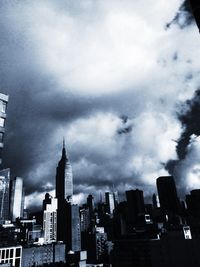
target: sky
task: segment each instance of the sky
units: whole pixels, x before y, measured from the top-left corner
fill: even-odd
[[[24,178],[27,207],[40,205],[45,192],[54,192],[56,168],[61,155],[63,137],[65,137],[68,154],[73,168],[75,202],[82,202],[90,192],[98,198],[101,193],[112,190],[113,186],[122,196],[125,190],[138,188],[144,190],[144,194],[148,199],[156,190],[156,179],[163,175],[174,175],[179,194],[183,198],[186,193],[195,188],[200,188],[200,128],[199,124],[200,106],[200,93],[199,89],[200,79],[200,39],[198,30],[187,3],[182,0],[133,0],[76,0],[47,0],[13,0],[7,1],[1,0],[0,12],[0,91],[10,95],[7,113],[5,145],[2,168],[10,167],[12,177],[19,176]]]

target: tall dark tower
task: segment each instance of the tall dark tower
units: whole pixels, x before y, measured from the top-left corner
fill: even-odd
[[[67,231],[66,222],[68,218],[67,213],[67,204],[69,204],[72,202],[73,188],[72,168],[68,157],[66,153],[65,144],[64,139],[63,141],[62,156],[58,164],[56,174],[56,198],[58,199],[57,220],[57,240],[67,242]]]
[[[130,225],[132,226],[137,224],[144,223],[144,217],[145,209],[144,202],[143,191],[138,189],[134,190],[132,190],[126,191],[127,204],[128,208],[128,220]]]
[[[57,241],[63,241],[66,245],[67,251],[81,251],[80,227],[80,223],[79,210],[77,205],[72,205],[73,187],[73,181],[72,168],[68,157],[66,152],[64,139],[63,142],[62,156],[59,162],[57,167],[56,178],[56,197],[58,201],[57,216]]]
[[[180,209],[180,204],[179,199],[177,195],[177,192],[175,182],[173,176],[162,176],[164,177],[159,177],[156,182],[157,182],[157,187],[159,198],[161,208],[164,212],[168,212],[179,213]]]
[[[56,179],[56,197],[58,200],[58,208],[59,206],[59,202],[63,202],[65,199],[67,202],[71,202],[72,201],[73,191],[73,181],[72,168],[68,157],[66,153],[65,145],[65,141],[63,139],[63,144],[62,155],[61,160],[60,160],[57,168]]]

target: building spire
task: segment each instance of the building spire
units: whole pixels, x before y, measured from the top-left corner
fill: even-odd
[[[62,158],[66,158],[66,154],[65,143],[65,138],[63,136],[63,143],[62,154]]]

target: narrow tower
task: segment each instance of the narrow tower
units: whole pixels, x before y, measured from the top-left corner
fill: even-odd
[[[68,157],[66,152],[65,145],[65,140],[63,140],[63,143],[62,156],[58,164],[56,176],[56,197],[58,200],[58,208],[59,206],[59,202],[63,202],[65,200],[68,202],[72,202],[73,190],[73,181],[72,168]]]

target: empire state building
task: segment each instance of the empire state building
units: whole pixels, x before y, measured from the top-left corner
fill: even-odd
[[[58,201],[57,214],[57,240],[59,241],[63,241],[67,244],[69,237],[67,228],[69,228],[70,227],[65,225],[67,221],[70,216],[68,210],[68,205],[72,206],[70,205],[72,204],[73,188],[73,181],[72,168],[68,157],[66,153],[65,144],[64,140],[63,143],[62,156],[58,164],[56,174],[56,197]]]
[[[59,203],[63,202],[66,200],[68,202],[72,202],[73,190],[73,179],[72,168],[68,157],[66,153],[65,144],[64,140],[63,143],[62,156],[58,164],[56,175],[56,197],[58,200],[58,209],[59,207]]]

